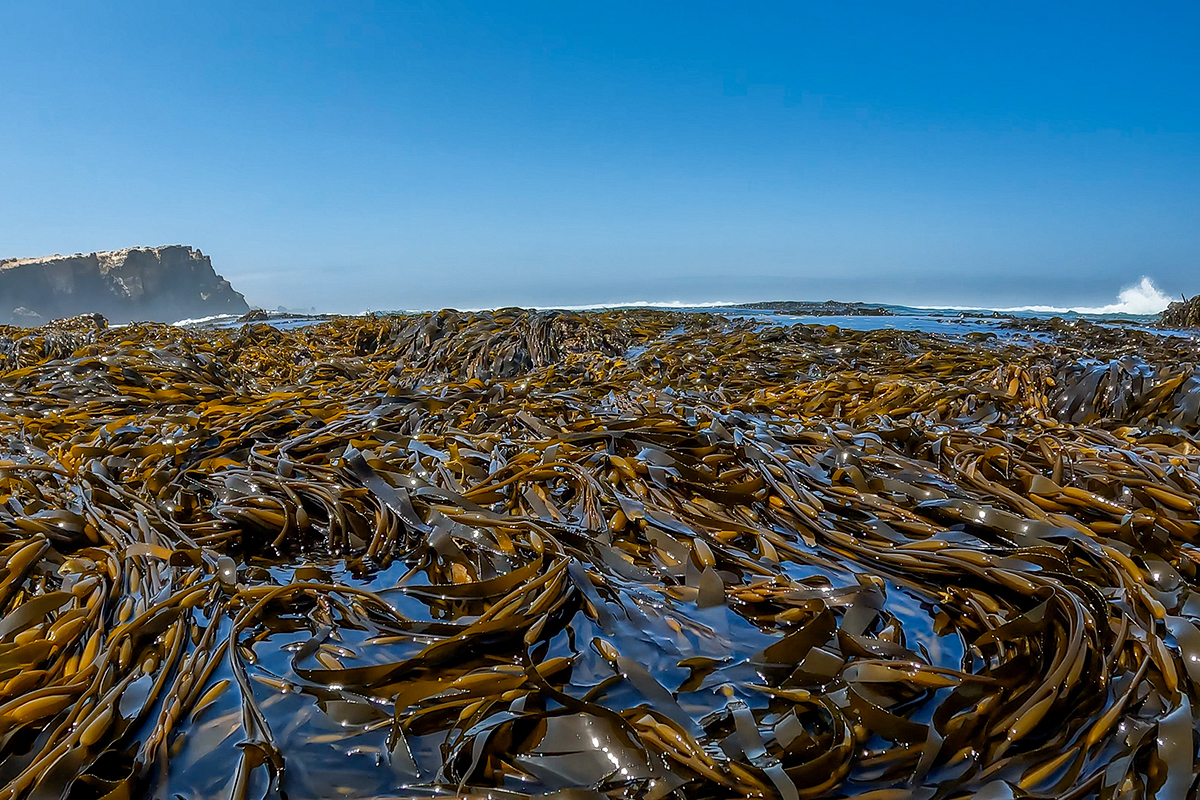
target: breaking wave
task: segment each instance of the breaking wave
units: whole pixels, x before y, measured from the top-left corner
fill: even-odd
[[[1149,277],[1143,276],[1138,284],[1124,288],[1120,291],[1117,302],[1102,306],[1091,307],[1087,306],[1063,307],[1039,305],[999,308],[971,309],[964,307],[954,307],[949,310],[983,310],[1005,312],[1021,312],[1057,314],[1068,313],[1087,315],[1114,315],[1147,316],[1154,315],[1164,311],[1171,301],[1170,297],[1162,292]],[[923,306],[919,308],[935,308]]]
[[[172,323],[173,326],[180,327],[190,326],[216,322],[236,320],[240,317],[235,314],[219,314],[204,317],[183,319]]]

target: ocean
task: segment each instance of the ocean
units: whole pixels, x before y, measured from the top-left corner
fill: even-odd
[[[905,305],[848,301],[786,301],[772,300],[750,303],[721,300],[702,302],[633,300],[628,302],[553,306],[522,306],[537,310],[596,311],[647,309],[714,314],[733,319],[754,319],[768,325],[820,324],[861,331],[888,329],[934,333],[952,336],[988,332],[1004,337],[1020,338],[1027,326],[1021,321],[1059,318],[1132,328],[1161,334],[1194,338],[1197,333],[1158,328],[1153,325],[1171,300],[1149,278],[1143,277],[1139,282],[1121,291],[1114,302],[1102,306],[1033,304],[1014,307],[990,307]],[[259,319],[275,327],[289,329],[313,324],[339,316],[325,313],[295,313],[280,309]],[[215,316],[177,321],[176,325],[185,327],[218,328],[236,327],[248,320],[234,315]],[[369,312],[374,315],[412,315],[438,310],[430,308]],[[459,311],[474,312],[486,309],[470,308]]]

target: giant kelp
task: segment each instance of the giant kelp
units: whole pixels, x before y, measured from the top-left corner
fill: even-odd
[[[224,331],[147,325],[106,330],[92,319],[0,332],[5,368],[0,384],[0,793],[9,798],[345,796],[776,797],[1185,797],[1192,790],[1200,663],[1198,382],[1194,342],[1074,323],[1000,338],[762,324],[667,312],[536,313],[513,310],[337,320],[287,332],[259,323]]]

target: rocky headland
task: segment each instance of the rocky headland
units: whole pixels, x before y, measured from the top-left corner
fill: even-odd
[[[223,314],[243,314],[250,310],[243,296],[214,270],[209,257],[189,246],[173,245],[158,247],[144,247],[94,253],[0,260],[0,324],[35,326],[57,318],[97,312],[113,322],[148,321],[170,321]]]

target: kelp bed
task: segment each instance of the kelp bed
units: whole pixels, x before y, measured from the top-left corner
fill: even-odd
[[[486,797],[793,798],[1185,798],[1193,791],[1200,674],[1198,355],[1194,342],[1058,321],[1007,338],[769,327],[710,316],[647,312],[576,315],[511,311],[342,320],[285,332],[260,324],[219,332],[146,325],[104,330],[85,320],[0,332],[0,786],[0,798]]]

